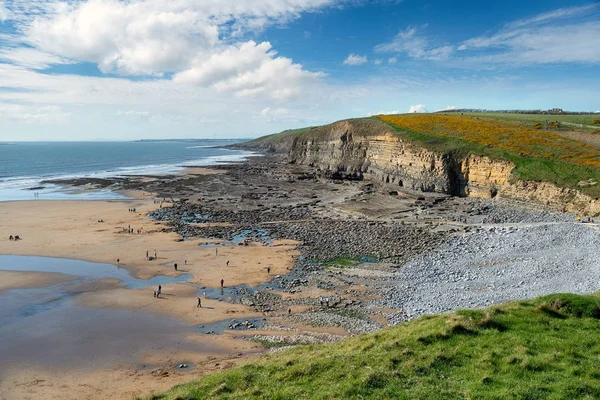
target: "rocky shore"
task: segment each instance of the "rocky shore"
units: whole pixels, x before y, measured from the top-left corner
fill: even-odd
[[[290,239],[297,242],[302,255],[289,275],[275,277],[270,283],[257,288],[241,288],[238,295],[228,300],[252,306],[257,311],[282,319],[288,325],[297,324],[316,327],[339,327],[351,334],[371,331],[425,314],[451,311],[461,308],[473,308],[560,291],[588,292],[600,289],[600,266],[595,262],[600,231],[591,224],[577,224],[574,215],[530,205],[502,200],[460,198],[398,189],[385,183],[335,179],[319,174],[308,166],[292,165],[277,157],[270,156],[224,167],[226,174],[204,177],[200,187],[187,186],[182,194],[171,190],[183,187],[175,180],[170,181],[164,193],[176,199],[172,206],[159,209],[148,215],[165,223],[183,238],[211,238],[230,245],[259,243],[270,246],[277,239]],[[302,343],[287,337],[283,342]],[[583,249],[578,243],[593,243]]]

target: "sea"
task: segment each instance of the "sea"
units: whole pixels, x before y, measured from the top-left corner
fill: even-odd
[[[0,201],[32,200],[89,199],[115,199],[124,197],[117,192],[106,190],[75,190],[42,182],[48,180],[84,177],[102,178],[135,175],[154,175],[175,173],[189,166],[208,166],[242,161],[256,154],[252,152],[223,148],[228,145],[242,142],[245,140],[156,140],[121,142],[28,142],[0,143]]]

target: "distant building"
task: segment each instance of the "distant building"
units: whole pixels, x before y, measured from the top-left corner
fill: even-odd
[[[558,114],[563,113],[563,110],[560,108],[553,108],[549,110],[548,109],[548,113],[553,114]]]

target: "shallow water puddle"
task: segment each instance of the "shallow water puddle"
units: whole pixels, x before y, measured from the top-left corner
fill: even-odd
[[[59,365],[96,368],[100,363],[130,361],[145,353],[167,349],[184,350],[219,354],[225,351],[208,344],[189,341],[190,327],[175,319],[135,311],[87,308],[78,305],[72,300],[76,295],[90,289],[90,283],[107,278],[118,279],[125,287],[134,289],[189,280],[192,276],[188,274],[177,277],[158,276],[147,280],[132,277],[127,270],[108,264],[100,264],[74,260],[38,257],[14,256],[0,256],[0,270],[28,272],[49,272],[66,274],[74,277],[63,282],[40,288],[8,290],[0,294],[0,366],[31,365],[55,366]]]

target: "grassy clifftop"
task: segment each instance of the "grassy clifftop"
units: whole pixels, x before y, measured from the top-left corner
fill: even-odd
[[[267,356],[260,360],[177,387],[152,399],[378,399],[388,398],[419,399],[600,399],[600,297],[565,294],[556,294],[529,301],[517,302],[484,310],[460,311],[454,314],[425,317],[371,334],[351,338],[335,344],[303,346]]]

